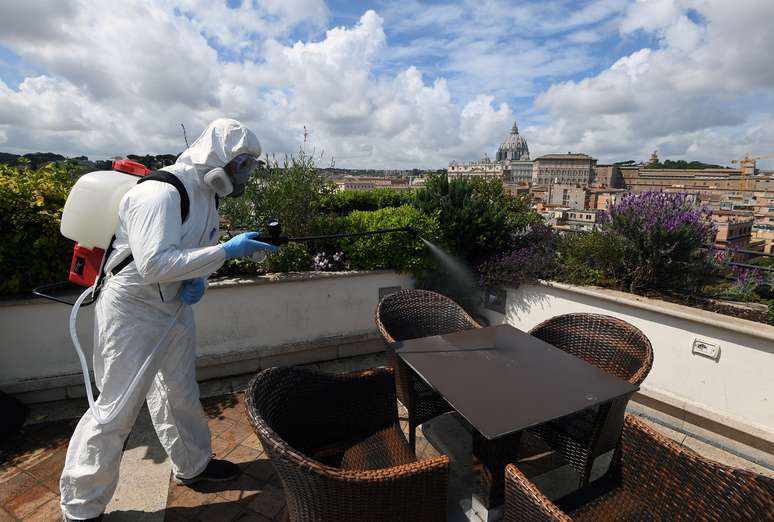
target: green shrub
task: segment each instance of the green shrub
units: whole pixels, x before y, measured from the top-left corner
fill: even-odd
[[[621,286],[627,269],[624,261],[625,241],[620,236],[598,231],[587,233],[569,233],[559,238],[557,244],[559,270],[558,277],[567,282],[582,285],[591,285],[616,287]]]
[[[524,198],[511,196],[504,191],[502,181],[498,179],[468,179],[460,178],[450,181],[446,174],[428,176],[425,189],[419,191],[416,196],[416,207],[429,214],[438,213],[442,234],[441,241],[450,252],[474,266],[496,255],[512,250],[513,235],[530,224],[541,223],[541,217],[530,209],[529,202]]]
[[[69,163],[48,164],[34,171],[23,166],[15,167],[0,165],[0,273],[4,274],[0,282],[0,294],[11,294],[25,292],[41,284],[66,280],[72,255],[73,242],[61,236],[59,229],[62,210],[68,193],[74,182],[75,166]]]
[[[432,262],[425,245],[419,236],[434,241],[438,239],[439,227],[436,216],[425,214],[409,205],[396,208],[386,208],[370,212],[356,211],[341,219],[345,232],[360,232],[386,228],[392,228],[409,226],[414,227],[420,236],[403,233],[392,233],[344,239],[340,241],[342,249],[350,260],[352,269],[361,270],[394,269],[400,271],[409,272],[429,267]]]
[[[276,159],[267,157],[265,164],[257,170],[248,183],[244,196],[237,198],[223,198],[220,212],[227,222],[229,230],[241,229],[258,230],[263,228],[270,219],[279,219],[286,234],[293,235],[302,235],[308,233],[312,222],[319,214],[323,199],[332,189],[318,169],[315,158],[301,151],[298,155],[285,157],[281,165]]]
[[[370,191],[360,190],[349,190],[333,192],[324,196],[322,202],[322,211],[342,216],[346,215],[353,211],[371,211],[391,207],[398,207],[413,204],[415,195],[413,191],[399,191],[387,188],[381,188]]]
[[[307,247],[302,243],[296,243],[292,242],[281,246],[277,252],[269,254],[263,263],[263,267],[266,272],[274,273],[297,272],[307,271],[311,269],[312,261]]]

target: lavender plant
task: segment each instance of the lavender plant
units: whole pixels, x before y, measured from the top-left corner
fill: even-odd
[[[722,293],[724,297],[746,302],[756,300],[757,296],[756,290],[762,285],[768,283],[768,274],[761,270],[742,267],[733,267],[732,271],[734,279],[734,283]]]
[[[643,289],[654,289],[664,291],[694,291],[713,273],[710,253],[701,247],[714,240],[716,226],[711,222],[709,208],[697,204],[686,193],[646,192],[625,196],[620,202],[613,206],[603,220],[603,231],[617,235],[624,239],[624,257],[627,268],[624,282],[630,290]]]
[[[535,224],[527,227],[523,232],[512,237],[515,249],[507,253],[493,258],[483,263],[479,266],[481,286],[495,286],[506,285],[516,287],[521,284],[552,277],[556,273],[558,268],[555,247],[556,238],[550,227],[542,224]]]

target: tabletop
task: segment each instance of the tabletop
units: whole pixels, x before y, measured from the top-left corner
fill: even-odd
[[[638,386],[633,385],[510,325],[499,325],[448,334],[396,342],[391,346],[401,359],[448,401],[452,407],[488,439],[494,439],[592,407],[638,391]]]

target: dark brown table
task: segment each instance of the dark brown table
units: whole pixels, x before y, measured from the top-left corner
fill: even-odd
[[[479,500],[489,510],[496,510],[503,504],[504,484],[504,468],[518,444],[522,430],[633,394],[638,388],[512,326],[499,325],[490,327],[398,342],[391,346],[401,359],[450,403],[453,408],[474,427],[473,442],[474,458],[480,473]]]

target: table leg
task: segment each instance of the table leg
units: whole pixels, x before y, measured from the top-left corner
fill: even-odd
[[[478,484],[473,494],[472,507],[485,522],[502,518],[502,510],[504,502],[504,472],[506,464],[518,461],[518,449],[521,436],[520,432],[493,440],[488,439],[473,428],[473,451],[474,467],[478,474]]]

